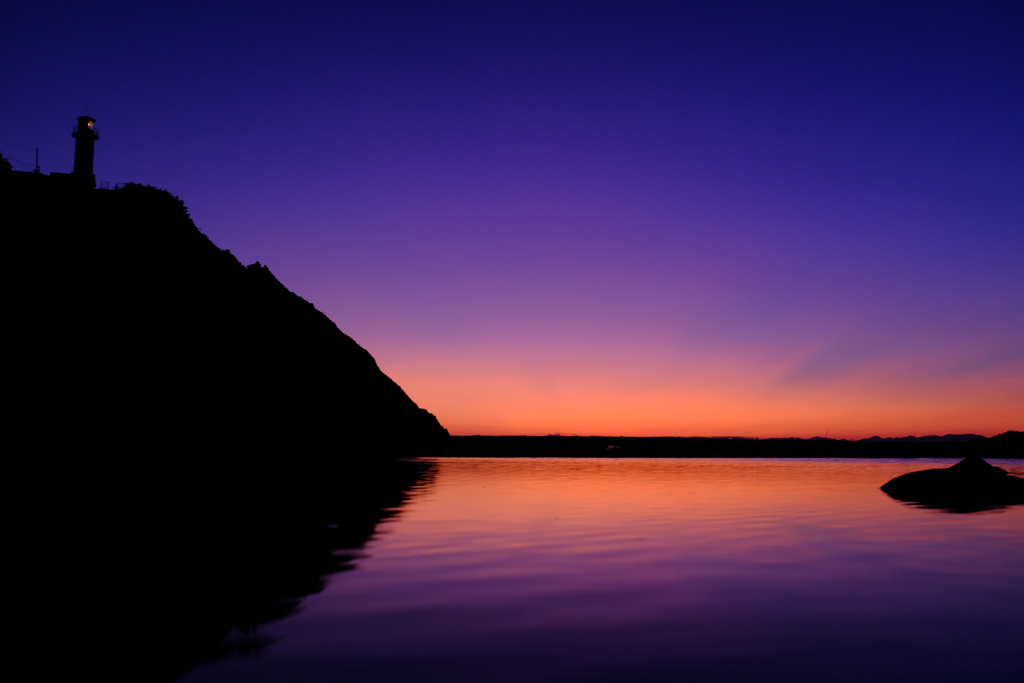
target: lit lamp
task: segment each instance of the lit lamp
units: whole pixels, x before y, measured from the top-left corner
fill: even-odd
[[[95,128],[95,119],[87,116],[79,116],[78,124],[73,127],[72,135],[76,140],[74,165],[73,174],[81,184],[94,188],[96,185],[95,176],[93,172],[94,150],[94,144],[98,137],[98,132]]]

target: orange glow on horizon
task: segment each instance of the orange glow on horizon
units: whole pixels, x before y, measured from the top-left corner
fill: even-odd
[[[384,368],[420,406],[429,409],[453,435],[529,435],[678,436],[809,437],[818,436],[845,439],[973,432],[986,436],[1024,428],[1024,367],[1011,372],[920,379],[909,372],[897,372],[882,366],[816,384],[788,385],[780,379],[785,369],[720,361],[693,372],[676,369],[676,378],[620,368],[601,373],[574,366],[546,372],[528,371],[514,365],[490,366],[465,359],[432,359],[392,364]]]

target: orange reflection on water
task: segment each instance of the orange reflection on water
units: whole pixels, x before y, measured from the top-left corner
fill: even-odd
[[[414,504],[403,524],[461,539],[458,544],[483,543],[490,547],[544,547],[546,552],[573,554],[634,553],[647,550],[670,554],[682,546],[758,563],[820,556],[823,549],[845,544],[916,543],[925,551],[928,538],[937,534],[946,542],[952,535],[982,525],[988,533],[1008,533],[1018,542],[1024,526],[1024,511],[1018,509],[965,518],[911,508],[890,499],[878,488],[888,480],[908,471],[952,464],[948,461],[896,460],[813,461],[762,459],[485,459],[441,460],[437,491]],[[1024,475],[1024,467],[1014,464],[1010,469]]]
[[[890,499],[877,487],[898,474],[951,462],[858,460],[836,461],[695,459],[466,459],[439,459],[436,479],[381,529],[354,571],[336,575],[322,594],[309,598],[301,614],[269,629],[268,637],[282,639],[256,662],[235,661],[188,677],[190,683],[237,681],[490,681],[817,681],[902,683],[919,680],[948,683],[970,680],[1015,683],[1019,678],[1019,637],[1024,624],[1024,506],[980,513],[953,514],[907,506]],[[999,463],[1024,476],[1024,460]]]

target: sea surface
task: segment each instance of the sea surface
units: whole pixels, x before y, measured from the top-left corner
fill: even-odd
[[[333,575],[322,592],[308,597],[295,615],[260,627],[258,636],[272,643],[259,653],[201,665],[180,679],[191,683],[231,681],[789,681],[937,681],[1015,682],[1024,679],[1024,506],[957,514],[895,502],[878,487],[903,472],[953,464],[946,460],[652,459],[459,459],[437,459],[436,476],[375,533],[351,571]],[[995,461],[1012,473],[1024,476],[1024,460]]]

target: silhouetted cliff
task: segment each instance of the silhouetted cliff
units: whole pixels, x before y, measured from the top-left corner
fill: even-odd
[[[78,191],[45,183],[21,183],[22,187],[0,186],[8,228],[6,232],[13,336],[16,340],[11,388],[17,395],[17,417],[33,448],[98,448],[123,452],[167,447],[239,452],[249,449],[286,448],[291,452],[413,454],[448,435],[433,416],[420,408],[378,368],[372,356],[308,302],[288,290],[260,263],[244,267],[234,256],[214,245],[192,222],[182,202],[165,191],[133,184],[115,191]]]
[[[166,192],[137,185],[114,191],[83,190],[28,173],[0,185],[4,222],[8,358],[5,382],[9,438],[4,460],[5,496],[12,511],[5,554],[12,569],[17,630],[10,647],[35,679],[99,676],[108,680],[171,681],[198,662],[264,647],[256,626],[292,612],[304,597],[321,589],[328,574],[352,568],[360,548],[431,475],[431,463],[380,457],[420,455],[447,438],[447,432],[379,369],[371,356],[309,303],[289,291],[261,264],[246,267],[196,229],[181,202]]]

